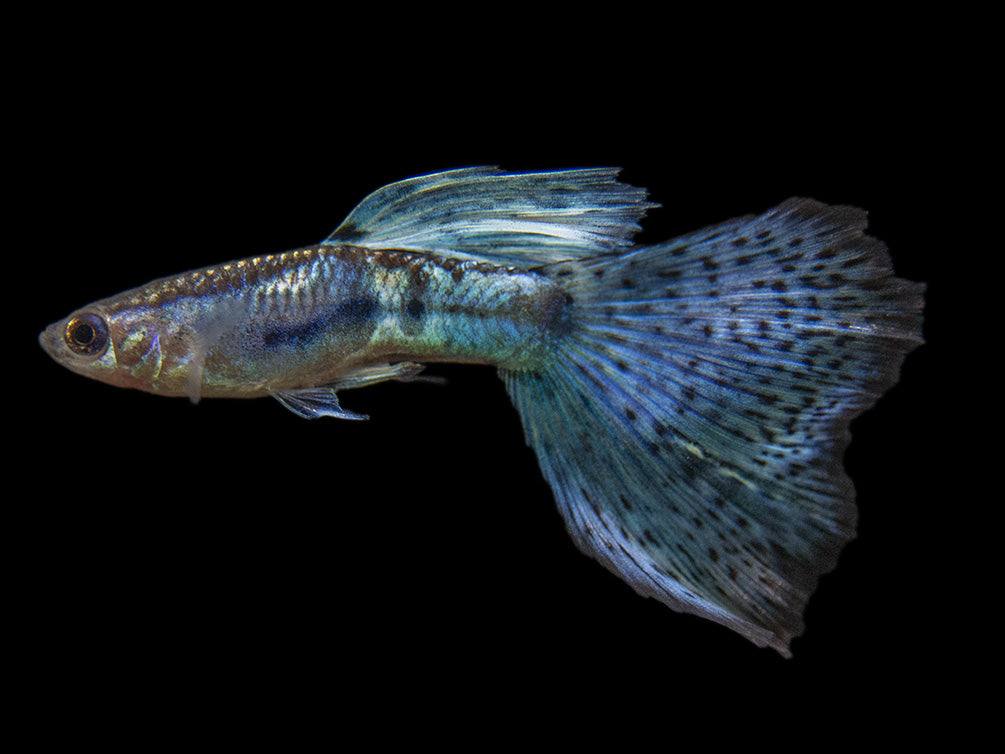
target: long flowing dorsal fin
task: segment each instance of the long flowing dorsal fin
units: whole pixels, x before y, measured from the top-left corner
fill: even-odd
[[[366,197],[323,243],[401,249],[523,267],[595,255],[630,246],[646,210],[659,205],[646,201],[647,191],[617,181],[618,167],[508,174],[495,167],[471,167],[412,178],[384,186]]]

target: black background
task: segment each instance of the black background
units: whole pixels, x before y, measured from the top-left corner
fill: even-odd
[[[295,35],[190,29],[152,44],[143,34],[65,45],[35,100],[23,152],[29,159],[18,202],[31,226],[20,258],[28,315],[16,338],[29,389],[10,396],[30,417],[17,431],[12,470],[29,483],[10,495],[25,518],[12,531],[22,552],[13,576],[25,592],[23,657],[33,669],[30,697],[62,710],[111,705],[135,714],[185,698],[193,709],[289,704],[310,720],[315,711],[432,708],[445,712],[506,703],[516,718],[554,714],[555,699],[575,701],[580,728],[615,702],[673,712],[698,701],[727,717],[750,705],[765,705],[779,719],[888,714],[887,698],[929,699],[933,674],[951,667],[942,594],[948,576],[933,543],[946,536],[936,512],[946,499],[948,316],[959,294],[944,259],[966,251],[947,247],[941,221],[953,188],[942,175],[948,159],[934,114],[948,105],[934,71],[847,65],[827,55],[806,65],[741,56],[724,61],[708,47],[677,58],[651,47],[641,60],[589,38],[569,46],[500,39],[434,55],[422,44],[392,58],[380,46],[332,44],[308,25]],[[646,186],[663,207],[652,212],[640,241],[657,241],[800,195],[868,208],[872,233],[887,242],[899,275],[929,283],[924,346],[907,358],[901,383],[855,424],[846,463],[858,491],[860,532],[808,606],[806,632],[788,661],[708,622],[678,615],[642,597],[573,548],[500,382],[490,367],[434,367],[447,386],[387,384],[345,394],[343,405],[372,417],[367,423],[300,420],[271,400],[187,402],[108,387],[70,374],[47,359],[33,339],[44,326],[87,302],[183,269],[319,242],[372,189],[410,175],[473,164],[496,164],[511,170],[620,165],[626,182]],[[552,50],[540,61],[514,61],[525,47]]]

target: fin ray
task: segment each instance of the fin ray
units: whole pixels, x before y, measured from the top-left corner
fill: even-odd
[[[354,420],[367,420],[367,416],[346,410],[340,406],[335,389],[329,385],[320,387],[271,392],[271,395],[285,407],[301,418],[314,419],[325,417]]]
[[[393,364],[376,364],[358,368],[339,376],[337,380],[328,385],[301,389],[274,391],[270,394],[290,411],[303,418],[312,419],[326,417],[354,420],[365,420],[369,417],[342,408],[336,394],[340,390],[362,387],[389,380],[410,381],[423,378],[418,376],[423,369],[423,365],[411,362],[400,362]]]
[[[559,346],[559,357],[537,372],[502,373],[570,532],[580,548],[626,579],[639,593],[729,626],[756,643],[788,655],[790,639],[802,632],[802,611],[820,575],[830,570],[857,525],[853,488],[841,465],[850,421],[895,382],[903,356],[920,342],[921,286],[894,278],[884,245],[864,234],[865,216],[861,211],[794,199],[760,216],[740,218],[654,247],[546,266],[540,271],[561,281],[573,300],[573,328]]]
[[[507,174],[494,167],[477,167],[442,172],[390,184],[368,195],[323,243],[328,244],[344,243],[375,248],[395,248],[490,262],[494,264],[526,266],[588,256],[629,246],[647,209],[657,205],[646,202],[646,191],[616,181],[618,169],[605,168]]]

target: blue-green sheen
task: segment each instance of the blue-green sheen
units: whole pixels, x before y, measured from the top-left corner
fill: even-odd
[[[191,398],[272,396],[301,417],[365,418],[340,406],[338,392],[391,379],[410,380],[430,361],[481,362],[499,369],[569,531],[579,548],[619,575],[641,594],[728,626],[754,642],[789,656],[791,639],[803,631],[802,612],[821,575],[834,567],[841,549],[855,535],[854,489],[841,464],[851,422],[897,380],[903,357],[920,342],[923,285],[895,278],[884,244],[867,235],[864,211],[794,198],[760,215],[737,218],[655,246],[633,247],[632,237],[649,208],[645,191],[618,182],[612,168],[512,174],[479,166],[409,179],[372,192],[322,244],[184,273],[93,303],[45,329],[39,339],[50,355],[75,372],[118,385]]]

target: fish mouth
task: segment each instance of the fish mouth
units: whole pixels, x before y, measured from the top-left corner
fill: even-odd
[[[61,350],[62,342],[62,332],[65,320],[61,320],[53,323],[46,327],[38,336],[38,341],[42,349],[52,358],[61,363],[65,363]]]
[[[39,334],[38,341],[42,349],[55,361],[62,366],[74,372],[86,376],[90,376],[86,368],[87,364],[82,364],[80,360],[65,344],[63,334],[66,326],[67,318],[50,324]]]

